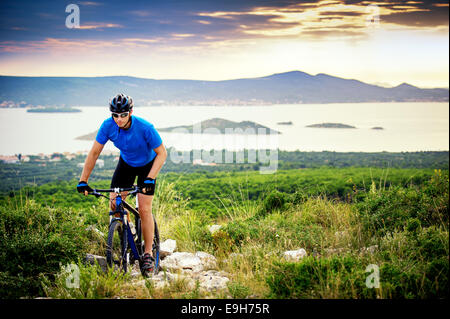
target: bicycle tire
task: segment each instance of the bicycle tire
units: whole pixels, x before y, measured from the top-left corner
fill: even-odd
[[[155,275],[158,273],[160,265],[160,241],[159,232],[156,220],[153,214],[154,226],[154,237],[152,247],[152,253],[154,257],[155,261],[154,273]]]
[[[152,247],[152,254],[155,261],[155,263],[153,271],[153,275],[155,275],[159,272],[160,262],[160,243],[159,232],[156,220],[153,214],[154,226],[154,233]],[[145,242],[143,242],[142,249],[144,252],[145,250]],[[142,269],[141,267],[141,271],[142,273]]]
[[[106,251],[106,255],[107,263],[109,267],[116,267],[123,270],[125,273],[127,270],[127,261],[126,257],[127,247],[127,234],[124,230],[124,226],[121,220],[113,220],[109,227],[107,243]]]

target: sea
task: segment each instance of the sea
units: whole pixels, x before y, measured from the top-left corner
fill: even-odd
[[[145,107],[135,106],[133,115],[143,117],[157,128],[162,128],[186,125],[194,125],[202,121],[214,118],[221,118],[236,122],[252,121],[282,133],[273,135],[267,130],[261,130],[249,135],[243,135],[231,129],[225,134],[213,134],[196,125],[196,132],[190,133],[181,131],[159,132],[166,147],[173,147],[178,150],[205,149],[224,149],[233,151],[245,149],[275,149],[291,151],[382,152],[449,151],[449,103],[425,102],[404,103],[344,103],[322,104],[300,104],[261,106],[167,106]],[[88,152],[94,141],[77,140],[76,137],[97,131],[104,120],[110,116],[108,106],[93,106],[91,107],[77,107],[83,112],[75,113],[30,113],[22,108],[0,109],[0,132],[1,136],[0,155],[11,155],[18,154],[29,155],[71,152]],[[339,123],[356,127],[354,128],[312,128],[306,126],[320,123]],[[105,145],[105,150],[112,151],[117,150],[111,141]],[[282,122],[291,122],[291,125],[283,125]],[[378,127],[383,129],[372,129]]]

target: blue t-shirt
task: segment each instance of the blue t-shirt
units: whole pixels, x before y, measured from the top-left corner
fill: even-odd
[[[153,125],[144,119],[133,115],[131,121],[131,126],[126,130],[120,129],[111,116],[102,123],[95,140],[103,145],[110,139],[120,151],[120,154],[124,161],[131,166],[136,167],[144,166],[156,157],[155,148],[159,147],[162,143],[161,137]]]

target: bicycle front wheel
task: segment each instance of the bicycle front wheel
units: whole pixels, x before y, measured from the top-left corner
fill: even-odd
[[[115,269],[123,269],[125,273],[127,270],[127,239],[127,235],[123,224],[121,220],[114,220],[110,225],[108,235],[106,253],[107,264]]]

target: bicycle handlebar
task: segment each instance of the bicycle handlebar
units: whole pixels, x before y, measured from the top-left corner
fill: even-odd
[[[105,192],[111,192],[118,193],[126,191],[132,191],[139,192],[140,190],[141,189],[137,186],[133,186],[135,187],[127,188],[119,188],[101,189],[93,189],[94,192],[100,192],[98,193]]]
[[[113,192],[116,193],[120,193],[125,191],[129,191],[130,193],[127,195],[137,195],[135,194],[141,192],[141,188],[135,185],[133,187],[127,188],[120,188],[100,189],[93,189],[93,191],[87,194],[90,195],[94,195],[97,197],[101,196],[105,197],[107,197],[99,193],[109,193]]]

